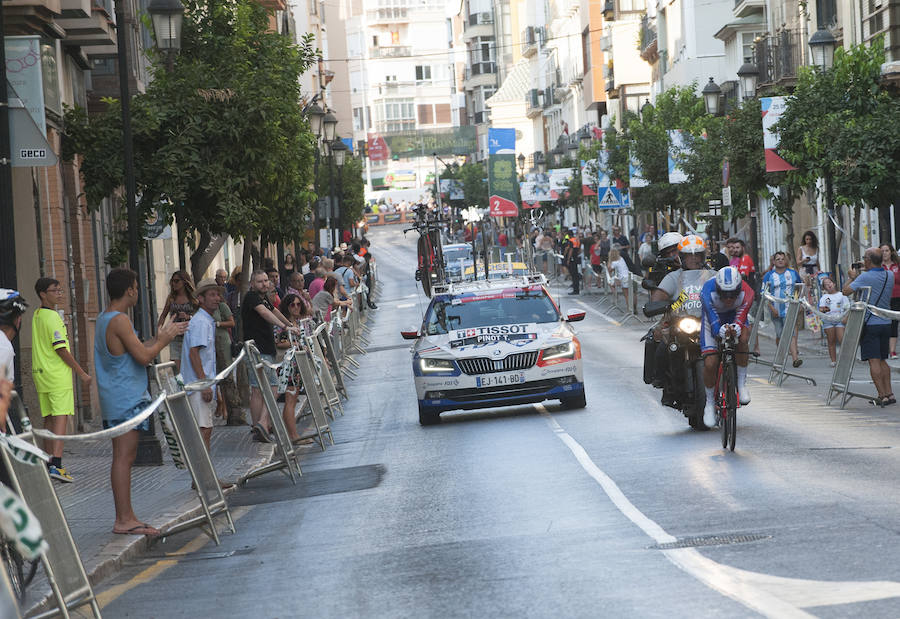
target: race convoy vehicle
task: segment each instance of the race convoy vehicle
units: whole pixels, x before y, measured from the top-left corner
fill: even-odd
[[[581,358],[581,346],[570,323],[585,319],[585,312],[573,310],[563,315],[547,291],[545,276],[538,274],[494,280],[453,283],[437,286],[419,331],[402,331],[403,338],[416,340],[413,349],[413,373],[417,394],[420,424],[427,425],[439,422],[441,412],[460,409],[474,409],[523,404],[558,399],[566,408],[581,408],[586,405]]]
[[[464,243],[444,244],[442,249],[445,265],[445,272],[449,281],[457,281],[463,279],[464,273],[467,269],[471,269],[473,262],[471,245]]]

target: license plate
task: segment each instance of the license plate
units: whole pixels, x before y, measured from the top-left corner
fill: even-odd
[[[510,385],[517,385],[525,382],[525,378],[524,373],[513,373],[511,374],[495,374],[476,377],[476,383],[477,387],[486,387]]]

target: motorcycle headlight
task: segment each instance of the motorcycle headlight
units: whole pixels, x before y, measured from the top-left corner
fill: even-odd
[[[425,358],[420,358],[419,363],[420,370],[424,373],[451,372],[455,370],[455,367],[452,361],[443,359]]]
[[[701,323],[696,317],[690,316],[681,318],[678,322],[676,326],[679,331],[686,334],[692,334],[697,333],[700,329]]]

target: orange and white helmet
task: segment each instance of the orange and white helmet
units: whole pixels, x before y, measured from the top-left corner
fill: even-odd
[[[703,239],[697,235],[691,234],[684,237],[678,245],[678,249],[679,253],[691,254],[704,253],[706,252],[706,245]]]

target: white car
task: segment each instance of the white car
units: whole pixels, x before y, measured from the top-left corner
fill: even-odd
[[[415,339],[412,362],[421,425],[437,424],[441,412],[460,409],[473,409],[523,404],[558,399],[567,408],[583,408],[586,404],[581,358],[581,346],[570,323],[584,319],[585,312],[573,310],[563,315],[547,291],[543,275],[529,275],[496,280],[449,284],[436,288],[420,329],[402,332],[404,339]]]

